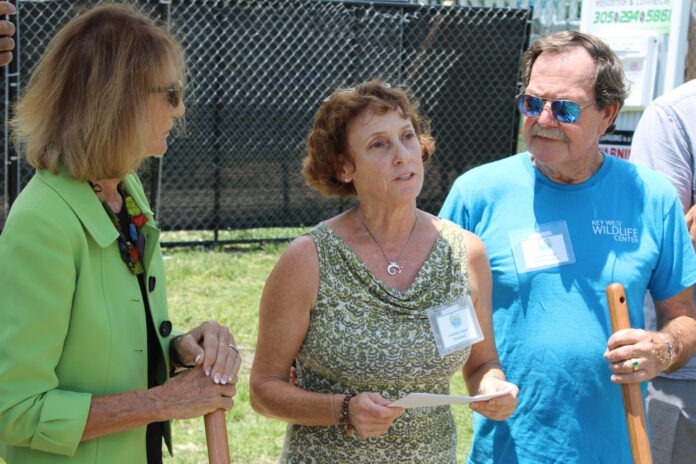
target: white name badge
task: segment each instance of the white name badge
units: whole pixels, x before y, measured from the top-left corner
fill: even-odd
[[[539,225],[535,228],[529,228],[512,231],[509,235],[513,256],[518,274],[574,263],[575,258],[566,221],[557,221]]]
[[[456,300],[426,310],[428,315],[439,353],[442,357],[484,339],[470,296],[465,295]]]

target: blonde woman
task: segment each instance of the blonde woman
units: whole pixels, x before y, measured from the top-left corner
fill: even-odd
[[[0,455],[8,464],[77,463],[162,463],[162,438],[171,451],[169,419],[193,417],[232,407],[240,359],[229,329],[209,320],[187,333],[175,336],[167,311],[164,269],[155,221],[135,171],[148,156],[164,154],[174,121],[184,115],[183,91],[184,56],[174,37],[137,11],[126,6],[103,5],[84,13],[59,30],[34,70],[13,122],[19,144],[36,173],[13,205],[0,239]],[[169,380],[170,370],[184,366],[192,368]]]

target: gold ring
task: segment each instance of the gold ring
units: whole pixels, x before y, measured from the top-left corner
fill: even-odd
[[[639,368],[639,364],[638,360],[632,359],[632,368],[633,372],[636,372]]]

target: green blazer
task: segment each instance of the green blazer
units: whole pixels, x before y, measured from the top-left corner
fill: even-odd
[[[76,180],[63,173],[56,175],[39,170],[14,202],[0,239],[0,455],[10,464],[77,463],[103,464],[110,463],[146,464],[145,426],[80,443],[93,396],[147,389],[147,340],[144,304],[137,279],[121,259],[117,245],[117,232],[88,183]],[[157,379],[159,385],[167,379],[169,362],[169,340],[164,269],[159,242],[159,233],[139,179],[131,174],[124,179],[124,186],[150,221],[142,229],[146,242],[144,261],[150,309],[161,348]],[[165,440],[171,451],[168,422]]]

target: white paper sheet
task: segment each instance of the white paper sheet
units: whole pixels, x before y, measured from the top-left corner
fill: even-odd
[[[431,407],[457,403],[462,404],[467,404],[478,401],[483,401],[508,394],[513,389],[506,389],[506,390],[486,395],[468,396],[447,395],[423,393],[412,393],[390,404],[390,407],[414,408],[423,407]]]

